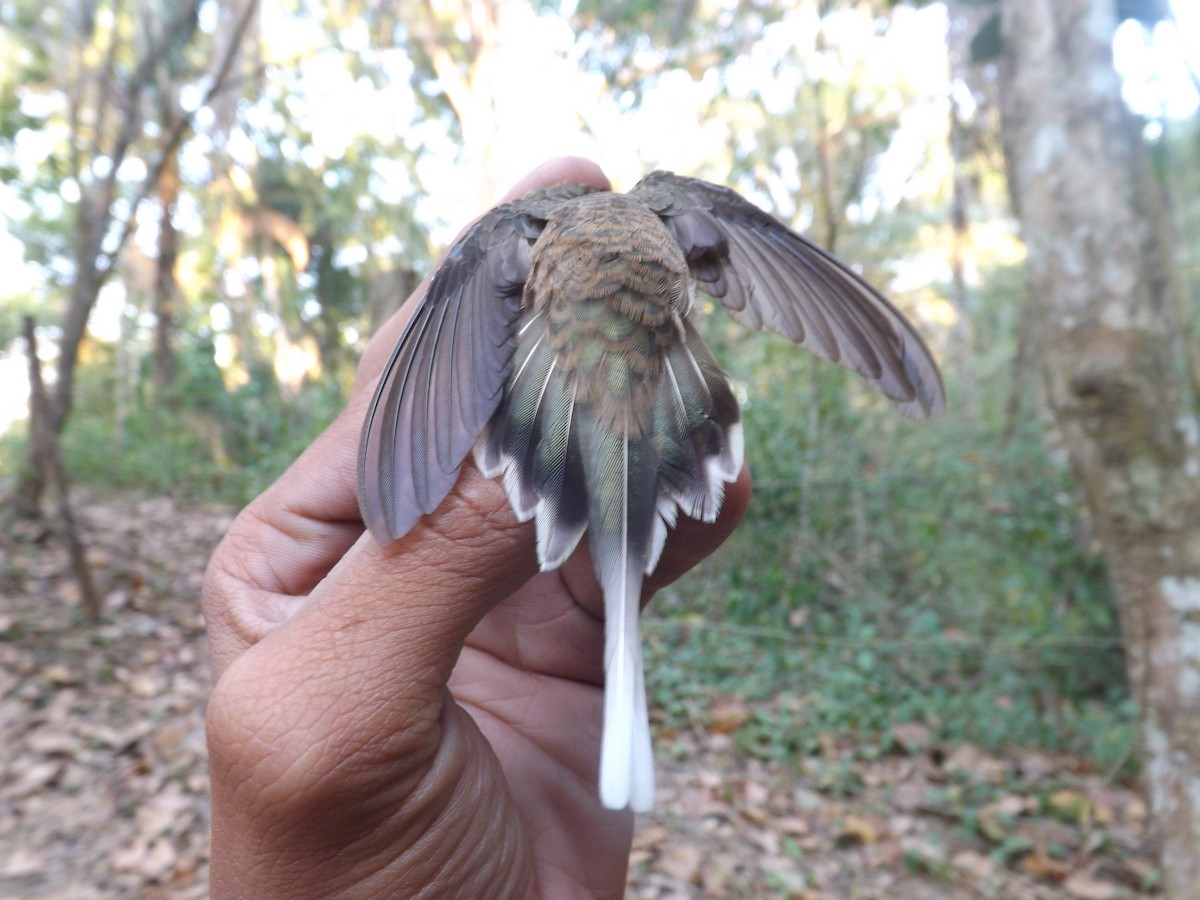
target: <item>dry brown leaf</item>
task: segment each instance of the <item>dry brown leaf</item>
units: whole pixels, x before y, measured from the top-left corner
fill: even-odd
[[[1036,807],[1036,801],[1032,798],[1014,794],[1007,794],[987,805],[994,809],[998,813],[1014,819],[1029,810]]]
[[[1067,878],[1063,885],[1064,889],[1069,896],[1078,900],[1115,900],[1120,894],[1120,888],[1110,882],[1099,880],[1085,873],[1077,873]]]
[[[904,782],[895,786],[891,794],[891,802],[897,808],[908,811],[917,809],[925,805],[927,788],[924,784],[913,782]]]
[[[989,857],[972,850],[963,850],[954,854],[951,860],[951,865],[960,872],[977,881],[981,881],[993,875],[995,871],[995,865]]]
[[[102,600],[102,607],[106,614],[110,614],[117,613],[127,608],[130,604],[130,592],[122,587],[118,587],[108,592]]]
[[[88,725],[84,732],[85,736],[92,741],[121,753],[131,747],[154,730],[154,722],[139,721],[128,724],[122,728],[114,728],[100,723]]]
[[[731,753],[735,748],[732,735],[715,732],[706,732],[707,738],[707,749],[712,752],[719,755]]]
[[[704,859],[704,854],[697,846],[690,844],[675,843],[667,846],[659,856],[658,868],[673,879],[689,884],[698,883],[698,875]]]
[[[744,781],[741,786],[741,791],[743,802],[746,808],[765,815],[770,801],[770,792],[768,787],[760,781],[751,778]]]
[[[1047,807],[1055,816],[1064,821],[1081,824],[1085,824],[1090,820],[1091,805],[1088,797],[1079,791],[1064,788],[1054,791],[1047,799]]]
[[[1149,859],[1138,857],[1121,860],[1118,865],[1128,871],[1130,879],[1137,885],[1149,884],[1154,878],[1158,868],[1156,863]]]
[[[25,745],[34,752],[43,755],[51,755],[74,756],[79,748],[79,738],[69,732],[49,729],[38,729],[28,734],[24,739]]]
[[[771,830],[756,828],[745,829],[744,837],[747,842],[755,846],[761,856],[772,857],[779,856],[781,852],[781,839],[779,834]]]
[[[1008,768],[1002,761],[970,744],[961,744],[953,750],[943,763],[943,768],[949,772],[956,772],[995,784],[1003,783]]]
[[[714,734],[731,734],[747,722],[751,715],[751,710],[744,698],[737,696],[729,696],[718,699],[708,707],[708,730]]]
[[[783,816],[774,820],[773,825],[781,834],[792,836],[802,836],[810,833],[811,827],[807,819],[797,816]]]
[[[45,854],[29,848],[18,848],[10,853],[6,853],[6,857],[0,867],[0,875],[11,877],[17,877],[43,871],[47,866],[48,861]]]
[[[859,781],[868,788],[874,789],[888,784],[892,784],[904,779],[903,767],[898,767],[894,757],[872,763],[866,763],[859,767]]]
[[[1008,836],[1014,821],[1020,815],[1031,805],[1032,801],[1014,794],[1008,794],[980,808],[977,817],[978,831],[994,843],[1000,843]]]
[[[665,843],[670,838],[670,833],[660,824],[648,824],[637,829],[633,837],[632,846],[636,849],[643,849],[657,847]]]
[[[896,837],[902,837],[906,835],[914,833],[917,829],[917,821],[913,816],[902,814],[890,816],[888,822],[888,833]]]
[[[976,822],[977,831],[994,844],[1002,842],[1009,834],[1009,824],[1005,819],[994,812],[985,808],[979,811]]]
[[[169,841],[162,839],[148,840],[141,836],[131,845],[117,852],[113,858],[113,866],[118,871],[133,872],[149,880],[158,880],[164,877],[173,869],[176,857],[174,850]]]
[[[1051,755],[1036,749],[1023,749],[1016,752],[1016,760],[1017,768],[1026,779],[1032,782],[1038,782],[1056,774],[1060,768],[1058,760]]]
[[[817,739],[821,752],[822,757],[828,762],[836,761],[840,755],[838,744],[837,736],[831,732],[823,731],[818,734]]]
[[[128,686],[132,693],[139,697],[148,698],[163,695],[166,684],[166,680],[163,674],[154,672],[142,671],[133,672],[127,679]]]
[[[825,800],[820,794],[804,785],[797,785],[792,791],[792,805],[798,810],[803,812],[814,813],[822,810],[825,805]]]
[[[748,808],[744,807],[739,810],[740,815],[746,820],[756,825],[760,826],[764,825],[768,822],[769,816],[765,810],[757,808]]]
[[[837,842],[841,845],[868,845],[876,843],[879,839],[879,829],[871,820],[857,816],[847,816],[840,824],[837,836]]]
[[[890,733],[894,742],[907,753],[914,754],[925,751],[931,744],[931,735],[928,726],[915,722],[901,723],[893,726]]]
[[[1036,846],[1033,851],[1022,859],[1021,866],[1026,872],[1035,877],[1053,881],[1062,881],[1067,878],[1070,873],[1070,867],[1066,862],[1049,856],[1041,846]]]
[[[1116,821],[1116,816],[1114,810],[1104,799],[1093,797],[1091,801],[1092,820],[1098,825],[1104,827],[1112,826]]]
[[[730,894],[729,886],[737,873],[741,860],[737,855],[730,853],[718,853],[709,857],[700,874],[700,886],[705,897],[724,897]]]
[[[1145,824],[1149,814],[1148,808],[1145,802],[1141,797],[1130,794],[1123,810],[1122,819],[1125,824],[1133,827],[1140,828]]]
[[[184,717],[166,721],[154,734],[153,742],[156,749],[161,753],[166,754],[176,750],[192,733],[194,724]]]
[[[711,817],[732,817],[734,813],[729,804],[715,796],[712,789],[689,784],[680,791],[678,807],[681,814],[692,821],[698,821]]]
[[[43,679],[52,685],[59,686],[75,684],[79,681],[79,675],[61,663],[53,663],[42,668],[42,675]]]
[[[9,772],[15,771],[15,776],[0,788],[0,798],[9,801],[19,800],[43,789],[57,778],[63,767],[63,762],[58,760],[49,760],[30,764],[18,760],[18,767],[10,767]]]
[[[79,607],[82,595],[80,585],[76,581],[69,579],[62,579],[54,586],[54,592],[57,596],[59,602],[63,605],[69,607]]]

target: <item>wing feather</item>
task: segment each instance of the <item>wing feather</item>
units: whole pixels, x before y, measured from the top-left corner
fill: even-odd
[[[462,463],[497,408],[513,355],[525,281],[529,272],[531,246],[541,232],[547,216],[564,201],[592,190],[583,186],[563,185],[531,193],[522,199],[495,207],[469,228],[444,257],[384,369],[364,423],[359,455],[359,500],[364,522],[382,544],[404,535],[422,515],[434,511],[455,483]]]
[[[527,315],[521,334],[510,374],[496,415],[476,445],[476,460],[482,472],[490,478],[502,473],[512,507],[520,520],[525,521],[535,513],[538,500],[534,487],[534,458],[541,442],[544,425],[543,400],[555,368],[555,360],[540,323],[544,317],[539,311]]]
[[[437,424],[452,416],[462,422],[457,430],[466,431],[487,420],[495,406],[487,401],[494,393],[487,384],[466,403],[446,396],[447,391],[454,393],[457,379],[469,380],[471,372],[452,368],[455,378],[448,384],[434,375],[442,353],[442,362],[453,361],[451,345],[455,329],[443,328],[446,309],[466,303],[486,301],[457,285],[449,285],[436,279],[407,327],[382,376],[365,423],[359,457],[359,498],[364,520],[377,539],[386,543],[405,534],[421,515],[436,508],[457,479],[458,465],[450,461],[456,454],[451,430]],[[519,307],[519,297],[500,297],[496,307],[497,327],[506,328],[513,306]]]
[[[631,192],[657,213],[683,247],[692,273],[705,291],[718,298],[739,322],[751,328],[769,327],[819,355],[846,366],[874,382],[907,416],[924,419],[944,409],[944,389],[938,368],[925,342],[895,306],[857,274],[824,250],[727,188],[665,172],[655,172],[643,179]]]

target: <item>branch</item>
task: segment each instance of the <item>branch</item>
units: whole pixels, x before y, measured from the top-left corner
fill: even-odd
[[[212,82],[200,103],[190,112],[178,118],[172,125],[160,147],[157,158],[149,168],[147,175],[131,202],[129,214],[122,222],[116,245],[109,251],[97,250],[105,272],[111,271],[118,257],[132,232],[138,206],[150,195],[168,161],[177,151],[185,135],[194,122],[197,113],[208,106],[216,96],[226,88],[232,64],[241,45],[246,31],[258,6],[258,0],[247,0],[241,17],[237,22]],[[110,177],[115,177],[115,165]]]
[[[120,39],[120,30],[115,24],[119,16],[122,4],[117,0],[112,11],[114,23],[110,31],[108,44],[95,93],[95,105],[96,113],[91,144],[86,158],[94,160],[103,154],[102,142],[105,131],[108,114],[113,104],[111,100],[117,53]],[[79,158],[78,141],[73,141],[74,173],[78,182],[82,172],[82,164]],[[80,78],[84,78],[81,66]]]
[[[448,47],[437,20],[437,15],[430,0],[426,0],[419,6],[414,5],[410,11],[409,33],[416,43],[420,45],[429,59],[438,82],[456,115],[464,132],[469,128],[468,119],[473,119],[470,109],[472,96],[468,79],[461,71]]]
[[[119,169],[128,153],[130,147],[143,130],[143,117],[141,113],[141,95],[147,84],[154,80],[155,70],[172,39],[197,13],[201,0],[193,0],[192,4],[181,7],[155,42],[150,45],[140,59],[137,67],[127,80],[124,102],[124,117],[116,141],[108,154],[111,164],[109,172],[101,184],[101,199],[97,206],[108,217],[115,195]],[[107,254],[107,263],[111,264],[113,254]],[[135,216],[132,208],[127,223]],[[100,246],[95,249],[100,256]],[[98,239],[102,240],[103,231]],[[102,108],[109,108],[107,103]]]

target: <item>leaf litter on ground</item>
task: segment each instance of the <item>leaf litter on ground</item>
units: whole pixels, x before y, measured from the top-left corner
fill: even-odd
[[[0,762],[0,896],[39,898],[199,898],[207,896],[209,813],[204,713],[210,682],[199,594],[207,558],[233,518],[229,509],[126,496],[83,499],[78,512],[105,605],[104,622],[94,628],[82,624],[65,554],[52,535],[20,523],[0,537],[0,740],[6,751]],[[735,737],[754,712],[744,697],[723,693],[691,729],[658,733],[659,799],[653,812],[637,820],[626,896],[634,900],[695,897],[880,898],[1071,898],[1093,900],[1157,896],[1159,882],[1147,806],[1136,784],[1098,774],[1086,759],[1024,747],[993,754],[968,744],[941,747],[922,722],[897,725],[885,753],[857,754],[851,737],[828,735],[814,756],[773,762],[740,751]]]

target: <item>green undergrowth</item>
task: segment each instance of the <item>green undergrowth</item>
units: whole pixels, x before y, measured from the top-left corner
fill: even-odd
[[[989,646],[958,640],[908,642],[861,639],[807,639],[788,633],[651,615],[645,623],[648,692],[658,726],[669,731],[692,731],[709,726],[709,709],[732,694],[745,700],[748,718],[733,732],[736,743],[748,754],[771,760],[792,760],[821,755],[829,741],[851,750],[848,758],[867,759],[898,749],[893,727],[918,722],[943,746],[971,743],[991,751],[1025,747],[1078,754],[1102,770],[1133,774],[1135,765],[1136,713],[1120,684],[1094,696],[1069,696],[1051,671],[1040,668],[1037,661],[1048,648],[1045,644],[998,643]]]
[[[153,495],[169,495],[184,500],[225,502],[237,506],[244,505],[280,475],[341,409],[345,400],[340,386],[332,381],[308,384],[293,395],[281,389],[269,370],[255,371],[246,383],[227,389],[214,365],[200,353],[181,354],[181,373],[169,391],[157,396],[145,381],[122,396],[110,348],[100,347],[91,351],[105,358],[79,369],[76,398],[62,441],[64,460],[72,481],[96,491],[135,491]],[[25,423],[0,438],[0,471],[12,474],[22,462]]]
[[[724,548],[682,581],[660,595],[645,620],[651,661],[647,670],[655,706],[671,728],[693,723],[713,697],[733,693],[748,698],[753,714],[735,735],[745,750],[773,758],[809,754],[830,734],[849,738],[862,750],[886,748],[893,725],[918,721],[944,742],[971,742],[990,749],[1025,746],[1082,754],[1104,768],[1132,766],[1136,716],[1125,685],[1123,656],[1108,576],[1062,463],[1047,455],[1036,424],[1001,429],[954,420],[924,427],[871,415],[851,416],[813,438],[812,428],[795,431],[788,449],[782,415],[759,404],[747,410],[748,453],[756,484],[749,514]]]
[[[917,722],[943,742],[972,742],[989,749],[1020,745],[1081,754],[1105,769],[1132,766],[1136,714],[1128,695],[1115,604],[1103,559],[1061,455],[1049,452],[1046,428],[1028,396],[1036,380],[1018,380],[1002,339],[1016,324],[1007,271],[991,279],[997,290],[973,322],[979,342],[969,386],[958,381],[948,365],[947,412],[932,422],[907,422],[860,379],[764,335],[747,336],[716,318],[707,333],[718,357],[739,379],[747,452],[755,486],[749,513],[721,551],[657,598],[646,620],[650,689],[664,726],[693,727],[712,699],[728,693],[747,698],[752,715],[734,735],[746,750],[772,758],[808,754],[832,735],[868,753],[887,748],[893,725]]]
[[[892,725],[919,721],[941,740],[974,742],[989,748],[1018,744],[1080,753],[1109,768],[1132,758],[1133,724],[1111,591],[1101,558],[1062,461],[1047,453],[1044,426],[1028,413],[1006,414],[1004,362],[983,360],[971,393],[951,382],[947,415],[932,423],[908,423],[859,380],[769,337],[719,327],[708,337],[730,371],[751,374],[734,382],[743,406],[747,453],[756,486],[748,515],[725,547],[657,599],[645,622],[653,708],[668,728],[695,725],[715,696],[735,694],[748,700],[752,714],[735,735],[747,751],[775,758],[809,753],[830,734],[848,737],[860,748],[886,748]],[[78,398],[64,440],[65,459],[74,482],[96,490],[126,490],[242,505],[272,481],[339,412],[345,393],[335,382],[308,385],[290,396],[264,370],[239,387],[227,388],[204,348],[183,355],[180,378],[166,397],[142,389],[120,400],[112,360],[99,359],[80,370]],[[0,447],[8,471],[20,460],[20,434],[9,434]]]

